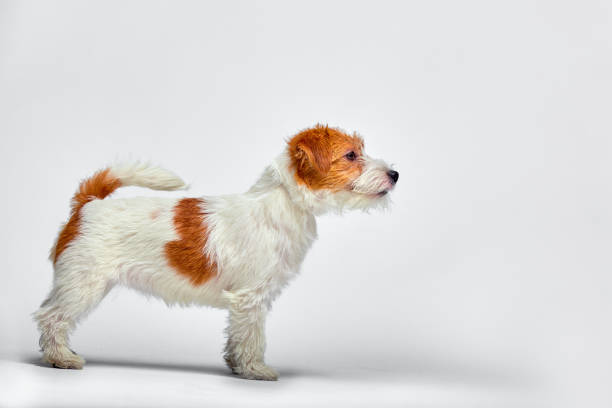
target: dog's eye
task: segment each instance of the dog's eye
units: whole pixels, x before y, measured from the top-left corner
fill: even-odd
[[[354,161],[355,160],[357,156],[356,156],[355,152],[352,151],[348,153],[344,156],[350,161]]]

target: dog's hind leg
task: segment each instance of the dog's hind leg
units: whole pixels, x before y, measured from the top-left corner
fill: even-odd
[[[86,361],[69,348],[69,335],[76,325],[78,321],[96,307],[113,286],[106,277],[91,270],[83,271],[66,270],[60,271],[56,270],[54,286],[49,295],[38,310],[34,314],[34,318],[37,322],[41,335],[39,343],[43,353],[43,359],[54,366],[60,368],[81,369]]]

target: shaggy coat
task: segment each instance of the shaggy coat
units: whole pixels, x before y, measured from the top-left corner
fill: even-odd
[[[207,305],[230,310],[225,360],[234,373],[249,379],[276,380],[278,374],[264,363],[264,324],[267,311],[284,286],[296,275],[305,256],[317,235],[315,216],[326,212],[384,206],[399,175],[382,161],[373,159],[365,154],[362,138],[339,130],[319,125],[301,132],[288,141],[286,149],[265,170],[259,179],[246,193],[214,197],[182,198],[136,198],[105,200],[108,195],[121,186],[139,186],[159,190],[185,189],[185,183],[171,172],[154,166],[138,164],[112,166],[83,181],[73,198],[71,216],[60,232],[50,255],[54,268],[53,289],[34,316],[41,333],[40,343],[45,361],[62,368],[82,368],[84,360],[69,348],[69,335],[78,321],[94,308],[115,285],[123,285],[160,298],[168,304]]]

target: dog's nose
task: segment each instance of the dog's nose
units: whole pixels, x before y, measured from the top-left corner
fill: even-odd
[[[399,177],[399,173],[398,172],[393,170],[389,170],[387,173],[387,174],[392,181],[393,185],[394,184],[398,181]]]

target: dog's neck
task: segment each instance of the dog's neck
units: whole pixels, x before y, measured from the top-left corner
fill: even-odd
[[[296,209],[312,215],[320,215],[330,210],[329,207],[325,202],[328,194],[324,191],[314,192],[304,185],[298,184],[295,178],[294,174],[287,151],[285,151],[276,158],[264,171],[260,177],[250,189],[247,193],[259,196],[265,195],[271,192],[281,189],[286,193],[287,197],[291,204]]]

